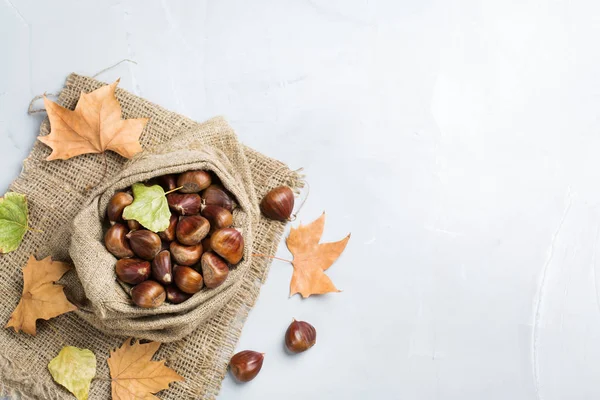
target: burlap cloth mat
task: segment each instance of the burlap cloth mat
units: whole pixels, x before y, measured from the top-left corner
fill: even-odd
[[[37,141],[23,165],[23,171],[9,189],[27,195],[30,209],[30,225],[45,233],[28,233],[18,250],[0,257],[0,321],[7,321],[19,300],[23,285],[21,269],[31,253],[39,259],[50,255],[64,261],[69,249],[60,243],[68,243],[68,227],[90,193],[90,188],[102,178],[104,166],[102,156],[96,154],[79,156],[65,161],[45,161],[51,149]],[[74,313],[69,313],[48,321],[39,320],[37,324],[37,336],[33,337],[10,329],[0,329],[0,392],[20,394],[22,398],[55,399],[73,399],[72,395],[53,381],[47,369],[47,364],[66,344],[89,349],[97,356],[97,377],[91,384],[90,399],[110,399],[110,377],[106,361],[110,350],[120,346],[125,338],[105,334],[88,324]],[[241,286],[222,310],[182,340],[163,344],[154,359],[166,359],[168,365],[184,377],[186,382],[174,383],[169,389],[159,393],[159,397],[165,399],[213,399],[218,393],[230,358],[238,341],[247,314],[254,304],[267,273],[270,259],[253,256],[250,269]],[[140,139],[143,149],[150,149],[190,130],[201,127],[214,133],[232,131],[223,118],[215,118],[202,125],[160,107],[118,88],[117,95],[123,110],[123,118],[151,117]],[[281,185],[287,185],[297,190],[302,186],[301,176],[282,163],[244,146],[244,152],[247,159],[257,198],[261,198],[271,188]],[[284,224],[260,218],[253,228],[255,238],[253,252],[271,255],[275,253],[285,228]],[[64,106],[74,108],[81,91],[90,92],[104,84],[91,78],[71,74],[57,101]],[[107,152],[108,176],[112,176],[121,170],[126,160],[111,152]],[[49,123],[46,118],[39,129],[42,136],[49,133]]]

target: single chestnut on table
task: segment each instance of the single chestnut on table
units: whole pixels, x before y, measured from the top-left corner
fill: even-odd
[[[288,328],[285,334],[285,343],[286,347],[290,352],[295,353],[303,352],[311,348],[316,342],[316,329],[310,324],[304,321],[296,321],[295,318]]]
[[[231,359],[229,364],[232,375],[240,382],[246,382],[250,381],[256,377],[260,371],[262,367],[264,359],[264,353],[249,350],[245,350],[235,354]]]
[[[273,189],[267,193],[260,203],[261,212],[268,218],[279,221],[289,221],[291,215],[294,207],[294,195],[291,189],[285,186],[281,186]]]

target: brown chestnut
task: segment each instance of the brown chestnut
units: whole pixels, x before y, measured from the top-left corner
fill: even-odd
[[[165,288],[157,282],[151,280],[147,280],[138,284],[131,289],[131,296],[134,303],[140,307],[147,308],[154,308],[160,306],[164,301],[166,297]]]
[[[189,294],[194,294],[201,290],[203,286],[203,279],[202,275],[191,267],[177,265],[173,267],[174,281],[177,287],[182,291]]]
[[[201,243],[203,247],[203,251],[205,252],[209,251],[213,251],[211,247],[210,246],[210,236],[206,236],[201,242]]]
[[[127,225],[130,230],[138,230],[143,228],[142,226],[138,221],[134,220],[127,220]]]
[[[161,240],[169,242],[175,240],[175,231],[178,220],[178,218],[175,214],[171,214],[169,225],[167,229],[161,232],[158,232],[158,236],[162,239]]]
[[[233,221],[232,215],[230,211],[222,207],[213,205],[208,205],[203,207],[201,211],[201,215],[205,217],[209,221],[211,229],[211,232],[222,228],[226,228],[232,225]]]
[[[152,262],[152,266],[151,270],[153,279],[164,285],[172,284],[172,276],[171,255],[168,250],[162,250],[155,256]]]
[[[191,215],[198,214],[200,210],[201,204],[201,197],[197,194],[193,193],[189,194],[171,193],[167,195],[167,201],[170,209],[174,211],[180,215]]]
[[[156,178],[157,183],[162,187],[165,192],[173,190],[177,188],[177,179],[175,175],[171,174],[167,174],[167,175],[160,176]]]
[[[244,240],[242,234],[237,230],[233,228],[224,228],[214,232],[211,237],[210,244],[211,249],[231,264],[237,264],[243,258],[244,244]]]
[[[177,180],[177,187],[182,187],[179,191],[182,193],[197,193],[207,188],[211,183],[211,177],[209,173],[205,171],[198,170],[194,171],[188,171],[180,174]]]
[[[249,350],[245,350],[237,353],[230,359],[230,370],[232,374],[238,381],[247,382],[255,378],[260,371],[262,367],[264,359],[264,353],[261,353]]]
[[[133,251],[137,256],[146,260],[152,260],[161,249],[161,241],[159,236],[154,232],[147,230],[137,230],[129,232],[126,236],[129,240],[129,242]]]
[[[229,271],[228,265],[224,262],[222,258],[212,252],[207,252],[202,255],[201,262],[202,273],[205,286],[208,288],[215,288],[221,285],[227,278]]]
[[[222,186],[218,184],[212,184],[202,192],[202,196],[205,205],[216,205],[224,208],[231,212],[234,207],[233,195],[228,191]]]
[[[295,318],[288,328],[285,335],[285,344],[288,350],[293,353],[298,353],[303,352],[311,348],[316,342],[316,329],[310,324],[303,321],[296,321]]]
[[[122,281],[129,284],[138,284],[148,279],[150,275],[150,262],[135,258],[125,258],[119,260],[116,262],[115,271],[118,278]]]
[[[260,208],[263,214],[268,218],[280,221],[288,221],[292,213],[294,206],[294,194],[290,188],[285,186],[281,186],[273,189],[265,195],[260,204]]]
[[[188,246],[183,245],[173,240],[170,245],[170,251],[172,256],[175,263],[180,265],[189,266],[196,264],[200,259],[203,252],[203,248],[201,244],[194,245]]]
[[[111,198],[107,207],[107,214],[109,221],[113,222],[117,222],[122,220],[122,216],[124,208],[129,205],[133,203],[133,196],[125,192],[117,192]]]
[[[177,239],[180,243],[188,246],[198,244],[206,237],[210,229],[210,225],[207,219],[198,215],[183,217],[179,220],[176,229],[176,235]]]
[[[190,298],[192,295],[184,292],[179,289],[174,285],[169,285],[165,287],[166,295],[166,297],[169,302],[173,304],[178,304],[183,302]]]
[[[126,240],[126,236],[128,231],[127,227],[124,224],[116,223],[109,228],[105,234],[104,238],[104,242],[107,249],[115,256],[118,258],[134,257],[134,253],[130,247],[130,243]]]

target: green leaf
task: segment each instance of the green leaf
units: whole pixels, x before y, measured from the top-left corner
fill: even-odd
[[[79,400],[87,400],[89,392],[91,381],[96,375],[96,358],[93,352],[87,349],[81,349],[71,346],[64,346],[57,356],[49,362],[48,368],[52,376],[55,381],[69,390]]]
[[[13,251],[18,248],[28,228],[28,210],[27,201],[24,195],[14,192],[10,192],[0,199],[0,253],[7,253]]]
[[[135,183],[132,188],[134,199],[133,203],[126,207],[123,212],[123,218],[127,220],[136,220],[144,227],[154,232],[160,232],[166,230],[169,225],[171,213],[169,209],[167,200],[163,189],[160,185],[147,186],[140,183]]]

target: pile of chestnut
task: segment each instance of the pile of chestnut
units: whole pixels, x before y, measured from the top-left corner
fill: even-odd
[[[163,175],[145,184],[159,184],[166,192],[177,190],[166,195],[171,214],[168,229],[158,233],[145,229],[136,220],[123,220],[123,209],[135,200],[129,191],[118,192],[111,199],[107,208],[107,215],[111,225],[104,235],[105,246],[118,260],[115,267],[116,275],[120,281],[133,286],[129,292],[135,305],[145,308],[158,307],[166,300],[174,304],[182,303],[205,287],[209,289],[216,288],[227,279],[230,267],[240,262],[243,256],[244,240],[240,232],[231,226],[233,222],[232,212],[235,206],[234,196],[223,187],[212,173],[200,170],[194,170],[175,175]]]

